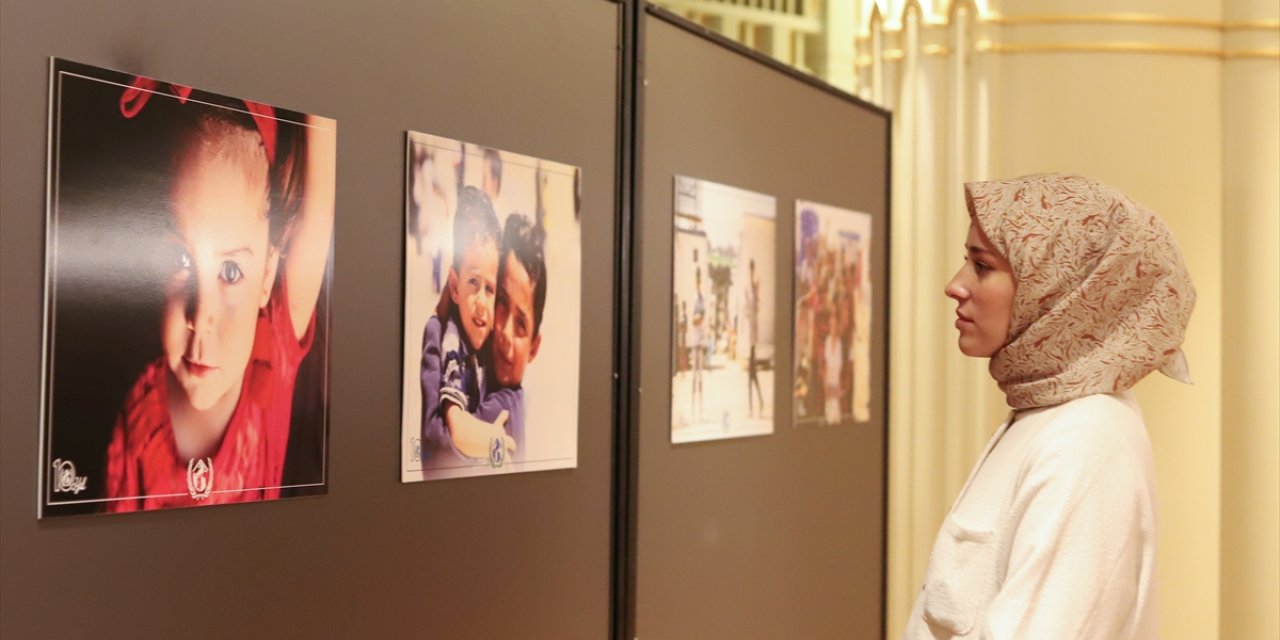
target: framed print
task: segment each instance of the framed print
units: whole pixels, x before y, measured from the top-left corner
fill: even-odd
[[[336,123],[330,119],[145,77],[55,59],[51,65],[41,495],[41,516],[161,509],[275,499],[326,492],[331,259],[334,212]]]
[[[403,385],[401,475],[404,482],[576,467],[581,317],[581,239],[579,217],[581,172],[577,167],[438,136],[409,131],[407,144]]]
[[[835,425],[870,420],[871,381],[870,350],[872,294],[869,253],[871,245],[872,217],[868,214],[813,202],[796,201],[794,325],[795,329],[793,409],[795,425]]]
[[[774,197],[700,179],[676,175],[674,186],[673,278],[672,291],[671,441],[679,443],[768,434],[773,432],[774,341],[776,333],[773,312],[777,289],[775,281],[776,229],[776,201]]]

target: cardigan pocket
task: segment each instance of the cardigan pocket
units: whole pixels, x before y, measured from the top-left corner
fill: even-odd
[[[963,636],[971,631],[993,597],[998,581],[995,574],[996,560],[996,546],[992,542],[994,535],[992,531],[975,531],[962,526],[949,516],[938,536],[930,562],[929,577],[924,587],[923,602],[923,616],[931,626],[944,628],[954,635]]]

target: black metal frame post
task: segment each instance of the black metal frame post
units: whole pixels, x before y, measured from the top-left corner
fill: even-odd
[[[628,640],[635,637],[636,609],[636,554],[639,432],[638,427],[639,388],[632,381],[638,380],[639,364],[633,330],[634,303],[638,299],[633,280],[636,265],[635,248],[636,213],[640,210],[640,134],[643,86],[643,30],[646,0],[619,0],[618,119],[617,135],[618,155],[616,179],[617,217],[615,231],[615,271],[614,400],[612,567],[610,614],[611,636],[614,640]]]

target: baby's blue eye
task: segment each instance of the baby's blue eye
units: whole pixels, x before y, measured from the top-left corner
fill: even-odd
[[[218,277],[228,284],[235,284],[242,280],[244,275],[238,264],[233,261],[224,261],[219,269]]]

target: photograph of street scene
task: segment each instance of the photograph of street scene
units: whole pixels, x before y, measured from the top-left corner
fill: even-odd
[[[775,316],[776,198],[704,180],[675,176],[672,323],[672,443],[679,443],[771,434],[774,428]]]

